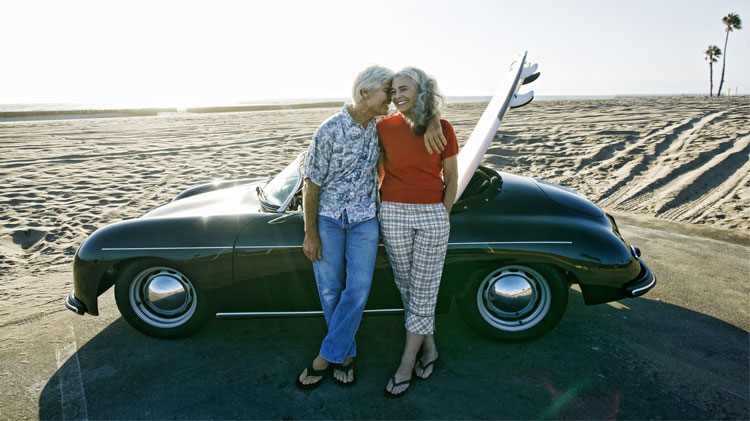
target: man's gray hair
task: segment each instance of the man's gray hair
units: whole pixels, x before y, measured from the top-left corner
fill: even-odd
[[[389,69],[378,65],[374,65],[368,67],[359,73],[355,79],[353,85],[352,97],[356,105],[363,100],[362,91],[373,91],[378,89],[385,83],[390,81],[393,77],[394,73]]]

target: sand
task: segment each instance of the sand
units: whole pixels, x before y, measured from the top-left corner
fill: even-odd
[[[748,231],[750,221],[750,97],[741,97],[718,101],[701,98],[650,98],[584,101],[540,102],[512,113],[500,131],[502,137],[484,158],[491,166],[511,172],[542,178],[573,189],[585,195],[602,208],[648,215],[670,220]]]
[[[300,152],[306,150],[313,131],[325,119],[338,111],[334,108],[211,114],[164,113],[157,116],[23,121],[0,121],[0,298],[5,305],[0,308],[0,327],[64,310],[62,300],[72,288],[72,276],[45,276],[51,274],[70,273],[75,249],[91,232],[107,224],[133,217],[167,201],[186,188],[214,180],[265,176],[279,171]],[[539,101],[509,113],[483,163],[488,167],[521,175],[537,177],[574,189],[607,210],[709,226],[729,232],[746,242],[750,235],[750,97],[729,98],[646,98],[605,100]],[[486,105],[478,103],[451,103],[444,116],[453,123],[460,143],[466,140]]]

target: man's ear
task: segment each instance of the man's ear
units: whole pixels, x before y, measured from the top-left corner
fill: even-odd
[[[361,88],[360,93],[363,99],[367,99],[369,95],[369,92]]]

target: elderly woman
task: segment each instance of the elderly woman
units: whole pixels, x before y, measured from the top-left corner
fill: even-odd
[[[449,214],[455,200],[457,187],[457,160],[458,146],[453,127],[446,120],[439,120],[447,143],[441,154],[430,154],[425,150],[423,138],[429,121],[437,114],[444,103],[435,80],[417,68],[406,68],[395,74],[392,84],[392,102],[400,113],[380,121],[377,126],[381,149],[382,173],[380,223],[382,236],[394,273],[395,281],[400,292],[405,310],[406,343],[399,368],[386,385],[386,395],[393,397],[400,397],[408,390],[412,371],[420,378],[425,379],[431,375],[438,357],[434,338],[436,302],[450,230]],[[417,361],[417,353],[422,350],[421,358]]]

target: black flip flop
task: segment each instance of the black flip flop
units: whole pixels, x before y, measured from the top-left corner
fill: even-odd
[[[391,398],[399,398],[406,394],[410,388],[410,387],[406,389],[402,392],[397,394],[392,393],[387,390],[387,385],[384,391],[386,395],[387,396]],[[392,389],[398,386],[409,384],[410,384],[411,380],[411,379],[406,380],[398,383],[396,381],[395,375],[391,378],[392,388]]]
[[[333,380],[339,385],[345,387],[349,387],[353,386],[356,382],[357,378],[354,364],[356,363],[353,359],[348,365],[339,364],[335,364],[333,368],[334,369],[345,373],[347,377],[351,371],[353,375],[353,380],[350,382],[344,382],[340,380],[333,376]]]
[[[426,380],[434,374],[436,368],[437,368],[439,360],[439,357],[424,365],[423,366],[421,360],[417,360],[417,363],[414,370],[414,373],[417,378],[421,380]],[[418,365],[418,367],[422,372],[426,371],[429,367],[434,365],[433,370],[430,374],[430,375],[426,377],[422,377],[418,375],[416,370]]]
[[[320,375],[321,379],[315,383],[305,384],[301,382],[298,375],[296,379],[296,383],[299,388],[305,390],[311,390],[316,388],[320,386],[325,379],[326,374],[330,371],[331,367],[330,363],[329,366],[324,369],[320,370],[315,370],[311,365],[307,367],[306,377],[313,376],[318,377]]]

